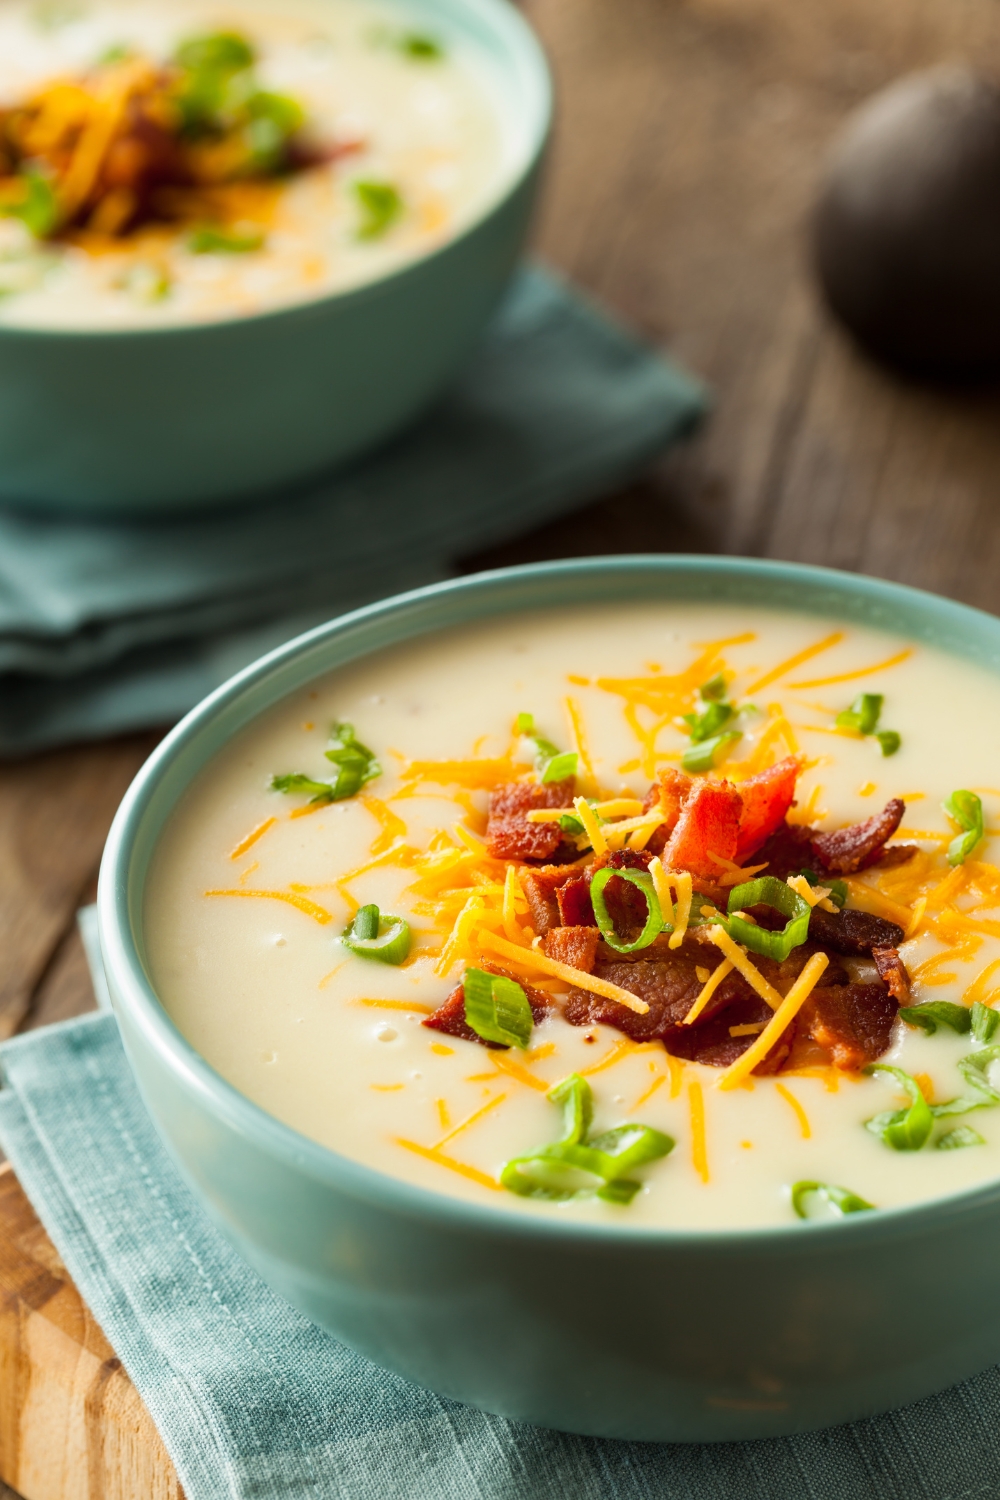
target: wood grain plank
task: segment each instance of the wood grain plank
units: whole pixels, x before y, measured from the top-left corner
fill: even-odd
[[[154,1425],[109,1343],[73,1284],[11,1170],[7,1164],[0,1169],[0,1478],[28,1500],[183,1500],[183,1492]]]

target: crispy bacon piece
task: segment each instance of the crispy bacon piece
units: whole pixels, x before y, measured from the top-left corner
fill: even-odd
[[[560,923],[565,927],[581,926],[596,927],[596,921],[591,900],[588,879],[582,876],[572,878],[559,888],[556,893]]]
[[[852,874],[877,862],[881,856],[887,839],[896,831],[905,811],[905,803],[896,797],[888,802],[882,812],[860,823],[827,833],[815,834],[811,841],[812,850],[822,869],[838,875]]]
[[[910,979],[905,965],[895,946],[873,947],[872,956],[879,976],[887,986],[890,994],[900,1005],[908,1005],[910,998]]]
[[[881,983],[853,983],[834,987],[825,986],[814,989],[799,1012],[798,1023],[799,1034],[818,1043],[829,1055],[834,1065],[843,1070],[856,1071],[879,1058],[888,1049],[899,1003]]]
[[[788,758],[740,783],[739,792],[742,799],[737,847],[735,857],[736,862],[742,865],[754,854],[785,820],[786,815],[794,800],[796,781],[800,771],[800,761],[795,757]]]
[[[784,880],[790,875],[812,867],[816,863],[810,844],[816,830],[809,827],[790,824],[785,821],[773,832],[756,852],[754,863],[766,862],[767,868],[760,873]]]
[[[684,802],[690,793],[693,783],[690,777],[675,768],[667,768],[660,772],[658,778],[649,789],[643,802],[643,811],[649,811],[659,803],[664,813],[664,822],[649,838],[646,845],[651,854],[661,853],[678,820]]]
[[[732,1036],[731,1028],[749,1024],[764,1028],[773,1014],[766,1002],[754,994],[736,1002],[691,1027],[680,1025],[664,1035],[663,1044],[666,1050],[673,1055],[710,1066],[725,1067],[738,1059],[756,1039],[756,1033]],[[778,1071],[790,1052],[794,1028],[794,1021],[785,1030],[765,1057],[752,1071],[756,1074],[770,1074]]]
[[[699,965],[710,969],[716,966],[708,954],[704,957],[678,953],[669,957],[627,959],[615,956],[609,960],[602,955],[595,964],[594,971],[598,976],[635,994],[650,1006],[646,1015],[639,1015],[616,1002],[583,990],[572,990],[564,1008],[564,1017],[571,1025],[584,1026],[600,1023],[613,1026],[635,1041],[657,1040],[682,1021],[704,984],[695,971]],[[716,993],[716,1008],[746,994],[747,985],[740,975],[729,975]],[[722,957],[716,952],[716,963]]]
[[[729,782],[701,780],[697,783],[684,803],[674,830],[663,851],[663,862],[668,868],[687,871],[710,880],[717,879],[720,867],[710,856],[714,854],[731,861],[736,853],[742,800],[738,791]]]
[[[453,1037],[478,1043],[488,1048],[505,1050],[504,1044],[483,1040],[468,1024],[465,1018],[464,984],[459,983],[442,1004],[432,1015],[423,1020],[422,1025]],[[554,1008],[550,997],[525,984],[523,980],[492,964],[483,964],[486,971],[514,979],[526,994],[536,1025],[552,1013]]]
[[[533,809],[571,808],[575,790],[575,777],[550,783],[515,782],[501,783],[490,795],[487,844],[490,855],[495,858],[535,861],[550,861],[564,841],[558,822],[528,823],[526,814]]]
[[[812,912],[809,928],[810,938],[824,947],[848,956],[872,956],[876,948],[896,948],[904,937],[903,929],[896,924],[867,912],[851,909],[844,909],[835,915],[815,906]]]
[[[886,845],[876,860],[872,860],[870,864],[877,864],[881,869],[892,868],[907,862],[918,852],[918,846],[907,844]]]
[[[593,973],[600,936],[596,926],[578,925],[568,925],[549,931],[543,940],[542,948],[547,956],[587,973]]]
[[[575,878],[572,868],[564,865],[549,865],[536,869],[522,871],[519,876],[520,883],[528,904],[532,925],[536,933],[544,933],[552,928],[567,924],[561,913],[560,889]]]

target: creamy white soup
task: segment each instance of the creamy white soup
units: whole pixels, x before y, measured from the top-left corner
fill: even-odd
[[[487,208],[518,163],[517,129],[502,105],[502,84],[485,52],[450,29],[421,23],[417,12],[355,0],[25,0],[0,0],[0,325],[85,328],[144,326],[244,315],[369,282],[447,242]]]
[[[634,1226],[691,1228],[792,1224],[800,1217],[874,1211],[954,1192],[1000,1172],[1000,1030],[1000,868],[993,862],[999,814],[1000,683],[981,669],[920,645],[824,619],[751,609],[634,604],[510,616],[419,639],[322,678],[248,727],[199,776],[166,826],[151,870],[143,920],[151,976],[164,1005],[193,1046],[235,1087],[292,1128],[377,1171],[496,1210]]]

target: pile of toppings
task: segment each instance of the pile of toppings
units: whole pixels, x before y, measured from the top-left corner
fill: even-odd
[[[220,32],[184,40],[166,62],[154,61],[124,48],[114,49],[81,76],[56,79],[22,101],[0,110],[0,213],[21,220],[36,239],[69,238],[85,244],[113,242],[146,224],[160,224],[189,230],[189,248],[197,253],[249,251],[261,247],[271,194],[280,180],[357,148],[358,143],[325,144],[314,137],[302,106],[292,97],[263,87],[257,75],[255,49],[242,34]],[[387,207],[362,203],[365,225],[386,219]],[[376,198],[383,184],[366,184]]]
[[[457,824],[457,843],[442,832],[423,855],[404,842],[405,824],[382,803],[365,799],[384,827],[374,864],[393,863],[416,870],[414,914],[446,915],[448,934],[435,969],[442,978],[460,971],[454,989],[423,1023],[428,1029],[493,1050],[529,1050],[535,1027],[554,1015],[574,1027],[608,1026],[632,1043],[662,1046],[669,1058],[719,1069],[719,1088],[734,1089],[757,1077],[828,1070],[890,1078],[906,1105],[870,1118],[865,1127],[893,1150],[950,1149],[983,1143],[973,1125],[946,1122],[1000,1102],[988,1071],[1000,1052],[991,1040],[1000,1018],[987,1004],[909,1003],[911,979],[898,948],[925,916],[926,895],[909,911],[856,879],[864,871],[928,873],[932,858],[914,844],[893,842],[906,808],[898,797],[863,822],[823,832],[793,816],[803,760],[795,753],[733,781],[720,775],[715,764],[741,733],[721,675],[702,685],[702,710],[685,716],[691,744],[681,764],[659,772],[644,797],[601,795],[578,753],[562,751],[539,732],[531,714],[519,714],[505,758],[409,764],[401,795],[436,795],[426,787],[455,785],[471,818],[474,792],[488,792],[488,809],[481,835]],[[633,1170],[670,1152],[671,1138],[636,1123],[591,1137],[591,1088],[575,1073],[548,1093],[566,1115],[562,1137],[506,1164],[499,1184],[519,1194],[554,1200],[589,1194],[625,1205],[639,1188]],[[914,1029],[970,1033],[979,1048],[960,1061],[962,1096],[933,1104],[920,1080],[882,1062],[898,1019]],[[356,795],[381,769],[349,725],[336,725],[326,754],[337,770],[329,782],[294,773],[273,778],[274,790],[308,794],[308,807]],[[409,924],[370,905],[359,909],[341,941],[357,957],[401,964],[411,952]],[[979,795],[960,789],[943,806],[958,831],[945,851],[953,886],[985,834]],[[873,1207],[847,1187],[802,1181],[791,1191],[794,1212],[852,1213]],[[841,732],[877,737],[883,756],[899,749],[897,733],[878,729],[882,697],[863,694],[837,720]]]

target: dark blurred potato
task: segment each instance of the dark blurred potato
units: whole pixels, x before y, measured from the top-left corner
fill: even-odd
[[[943,67],[905,77],[870,99],[850,120],[831,153],[812,223],[818,276],[830,307],[869,353],[910,373],[939,378],[972,378],[1000,372],[1000,86],[962,67]]]

